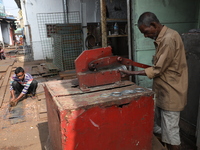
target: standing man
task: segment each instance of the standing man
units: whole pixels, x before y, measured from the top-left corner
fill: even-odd
[[[180,150],[180,143],[181,145],[179,130],[180,111],[183,110],[187,102],[188,75],[187,65],[184,46],[181,38],[179,34],[175,31],[161,24],[154,13],[148,12],[144,12],[139,18],[138,23],[138,27],[141,33],[146,37],[153,39],[156,50],[155,56],[153,58],[153,66],[140,71],[127,71],[119,70],[127,75],[145,75],[149,77],[147,78],[153,79],[153,89],[156,94],[156,114],[159,114],[161,119],[161,130],[162,140],[167,146],[169,150]],[[154,117],[157,119],[158,115]]]
[[[12,98],[10,102],[11,106],[15,106],[22,97],[26,94],[32,94],[33,98],[35,97],[37,85],[38,85],[38,82],[35,80],[33,78],[29,73],[25,73],[23,68],[22,67],[18,67],[17,69],[16,67],[15,74],[11,77],[10,84],[10,90]]]

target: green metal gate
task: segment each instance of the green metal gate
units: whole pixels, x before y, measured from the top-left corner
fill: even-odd
[[[152,57],[155,53],[155,49],[153,44],[153,40],[145,38],[144,38],[143,34],[141,34],[137,26],[137,21],[140,15],[144,12],[150,11],[156,14],[161,23],[173,29],[177,30],[180,34],[183,33],[187,32],[188,30],[193,28],[197,28],[198,24],[199,6],[199,1],[197,0],[189,1],[191,0],[132,0],[132,34],[133,56],[134,60],[143,63],[150,65],[152,64]],[[136,80],[137,84],[142,85],[140,86],[151,88],[152,84],[152,80],[150,80],[146,77],[142,76],[136,76]],[[139,68],[135,68],[136,71]]]

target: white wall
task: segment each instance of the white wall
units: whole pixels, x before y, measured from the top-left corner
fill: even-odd
[[[62,12],[63,10],[62,0],[44,0],[40,1],[32,0],[25,0],[25,3],[21,0],[22,11],[24,20],[25,28],[25,33],[26,39],[28,44],[30,44],[30,40],[32,39],[32,43],[33,53],[34,60],[44,59],[43,56],[41,44],[39,31],[38,29],[37,14],[40,13],[45,13],[58,12]],[[30,29],[29,27],[30,25]]]
[[[10,33],[10,30],[9,29],[10,25],[5,23],[2,23],[1,26],[2,30],[3,42],[7,44],[11,45],[10,36],[9,37]]]
[[[31,40],[32,42],[33,54],[34,60],[44,59],[42,49],[40,35],[38,27],[38,23],[37,16],[38,13],[48,13],[63,12],[63,0],[44,0],[40,1],[32,0],[21,0],[22,12],[24,20],[25,28],[25,32],[26,40],[29,45]],[[98,22],[100,21],[99,8],[99,0],[65,0],[68,1],[68,10],[69,12],[74,11],[79,11],[82,16],[81,12],[86,12],[87,20],[86,22]],[[82,3],[86,4],[86,11],[82,11],[81,4]]]
[[[2,28],[0,24],[0,44],[1,42],[4,43],[3,39]]]

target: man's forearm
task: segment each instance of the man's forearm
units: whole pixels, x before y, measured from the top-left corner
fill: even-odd
[[[134,75],[146,75],[145,70],[140,70],[142,71],[133,71]]]
[[[15,90],[11,90],[10,93],[11,93],[11,97],[14,98],[15,98],[14,91]]]
[[[21,99],[25,94],[21,93],[20,94],[16,99],[17,101]]]

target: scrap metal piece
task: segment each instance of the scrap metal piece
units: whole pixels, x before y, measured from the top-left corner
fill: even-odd
[[[137,92],[134,90],[125,90],[121,92],[123,96],[124,95],[133,94]]]
[[[140,92],[142,92],[147,91],[145,89],[141,88],[137,88],[133,90],[135,90],[135,91],[139,93]]]
[[[122,93],[120,92],[113,92],[112,91],[111,96],[117,96],[115,97],[122,96]]]
[[[104,93],[100,95],[100,97],[104,97],[105,98],[111,96],[111,94],[105,93]]]

